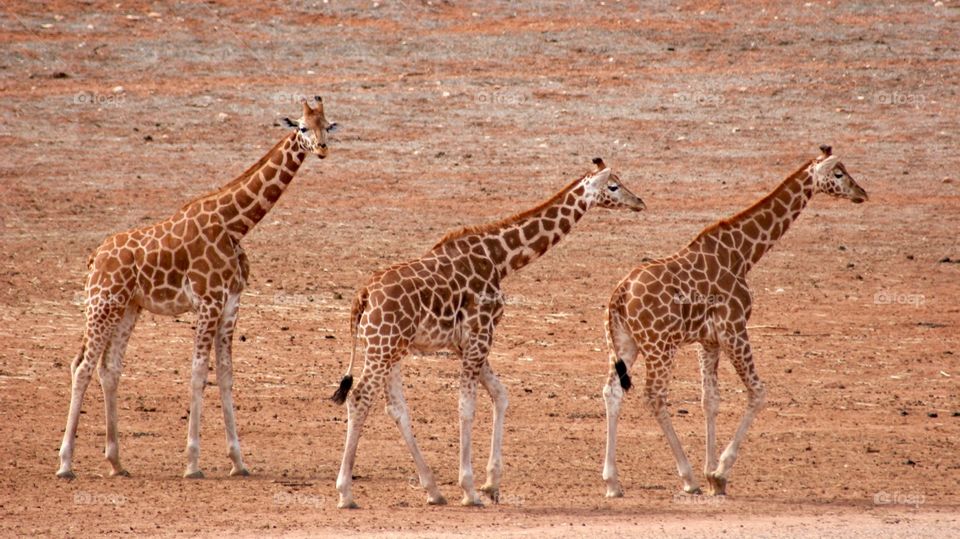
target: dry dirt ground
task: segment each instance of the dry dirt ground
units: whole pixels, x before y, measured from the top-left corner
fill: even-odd
[[[960,306],[960,263],[959,225],[960,9],[955,2],[688,3],[554,2],[295,1],[257,8],[241,3],[16,2],[0,1],[0,339],[0,535],[186,535],[501,534],[511,536],[947,536],[960,534]],[[533,205],[587,170],[599,154],[650,206],[640,215],[595,211],[557,248],[505,284],[509,304],[490,360],[509,390],[502,503],[481,508],[428,507],[397,429],[378,405],[362,437],[354,484],[361,511],[337,511],[334,484],[345,428],[344,410],[328,401],[350,352],[347,316],[352,290],[371,271],[423,253],[448,229],[498,218]],[[708,225],[761,196],[828,142],[872,197],[862,206],[819,197],[750,277],[755,296],[752,337],[769,400],[743,448],[726,499],[683,497],[665,439],[634,393],[624,402],[619,459],[626,498],[606,500],[600,475],[605,426],[600,390],[608,367],[601,333],[605,303],[618,280],[645,258],[670,254]],[[105,478],[102,395],[91,383],[80,425],[73,482],[53,477],[69,399],[69,362],[78,349],[83,321],[79,294],[89,252],[113,232],[165,218],[185,202],[239,175],[285,133],[277,120],[297,113],[300,95],[323,94],[329,118],[342,124],[327,161],[309,160],[276,208],[244,241],[254,272],[243,303],[234,353],[239,430],[251,478],[229,478],[216,388],[207,389],[202,462],[207,480],[182,480],[192,315],[173,319],[144,314],[130,344],[120,389],[121,453],[132,478]],[[448,498],[457,501],[457,364],[442,356],[405,359],[405,383],[419,441]],[[704,436],[695,348],[680,353],[671,395],[674,423],[697,469],[702,466]],[[745,404],[742,387],[728,363],[722,364],[720,436],[728,440]],[[482,472],[488,448],[490,404],[482,398],[475,431],[475,467]]]

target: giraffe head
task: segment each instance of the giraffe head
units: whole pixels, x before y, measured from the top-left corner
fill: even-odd
[[[331,132],[337,128],[337,123],[328,123],[325,117],[323,103],[320,96],[315,96],[316,108],[311,107],[307,100],[301,100],[303,111],[302,117],[295,122],[287,118],[283,120],[286,126],[297,129],[297,140],[303,149],[313,153],[322,159],[328,155],[327,140],[327,133]]]
[[[827,145],[820,145],[822,153],[813,163],[813,173],[817,192],[822,192],[835,197],[848,199],[855,203],[862,203],[868,199],[867,193],[848,173],[838,156],[832,155],[832,148]]]
[[[628,209],[634,211],[643,211],[646,207],[642,199],[625,187],[621,182],[619,176],[613,173],[605,164],[601,158],[597,157],[592,160],[596,166],[596,170],[584,178],[584,182],[588,195],[592,196],[593,203],[599,207],[610,209]]]

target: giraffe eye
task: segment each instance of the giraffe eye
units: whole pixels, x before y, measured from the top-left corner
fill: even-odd
[[[608,190],[612,192],[616,192],[619,188],[619,186],[614,184],[608,186]]]
[[[834,176],[836,177],[834,178],[840,179],[843,177],[843,173],[839,171],[835,171]]]
[[[306,128],[308,127],[300,127],[300,129],[299,129],[301,133],[306,133],[308,129]]]

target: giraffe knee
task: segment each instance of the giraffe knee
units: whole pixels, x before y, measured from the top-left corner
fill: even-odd
[[[472,399],[462,395],[460,402],[459,409],[461,420],[472,421],[475,415],[475,404]]]
[[[388,403],[385,407],[386,412],[393,420],[399,424],[406,419],[407,415],[406,410],[401,406],[392,403]]]
[[[757,411],[762,410],[766,404],[766,390],[762,383],[754,387],[750,395],[750,405]]]

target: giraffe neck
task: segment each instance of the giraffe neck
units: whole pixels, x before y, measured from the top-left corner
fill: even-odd
[[[810,166],[811,162],[807,162],[765,197],[747,209],[707,229],[691,244],[690,248],[716,252],[721,261],[725,261],[728,268],[735,273],[745,274],[775,245],[806,206],[815,192],[815,183]]]
[[[215,201],[213,211],[221,215],[229,234],[236,240],[241,239],[266,215],[280,197],[299,169],[305,158],[305,152],[295,132],[282,139],[254,165],[234,180],[215,193],[204,199]]]
[[[438,246],[455,245],[462,239],[469,244],[479,241],[502,278],[524,267],[542,255],[565,236],[590,208],[593,202],[587,195],[587,188],[583,178],[573,182],[546,201],[531,209],[498,222],[474,228],[468,228],[444,238]]]

